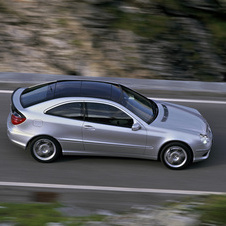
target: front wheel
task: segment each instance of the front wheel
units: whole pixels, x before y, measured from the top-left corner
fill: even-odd
[[[31,141],[29,148],[32,156],[35,159],[40,162],[46,162],[44,163],[52,162],[58,158],[61,154],[61,148],[58,142],[54,139],[50,137],[41,136],[43,137],[38,137]]]
[[[165,166],[171,169],[183,169],[187,167],[192,161],[192,154],[191,150],[187,146],[182,143],[176,142],[172,143],[171,143],[165,146],[161,152],[160,158],[161,156],[161,160],[165,165]]]

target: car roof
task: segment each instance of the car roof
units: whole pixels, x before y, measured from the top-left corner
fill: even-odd
[[[115,101],[116,102],[120,102],[122,94],[122,86],[118,84],[107,82],[100,81],[84,80],[60,80],[51,82],[29,87],[24,90],[21,95],[21,103],[24,108],[52,99],[67,97],[89,97],[106,99]]]

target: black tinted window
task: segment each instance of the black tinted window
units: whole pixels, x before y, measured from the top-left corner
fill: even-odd
[[[111,98],[113,101],[120,102],[121,94],[122,96],[122,91],[121,87],[116,85],[112,85],[112,97]]]
[[[55,98],[66,97],[75,97],[80,95],[81,83],[81,81],[60,81],[62,82],[57,82],[56,87],[55,94]]]
[[[125,113],[119,109],[114,107],[110,105],[94,103],[86,103],[86,109],[87,107],[86,114],[86,121],[97,123],[105,124],[109,125],[125,127],[131,128],[133,124],[133,119],[131,118]]]
[[[123,87],[123,94],[122,105],[123,105],[128,109],[139,117],[147,123],[151,123],[155,117],[155,113],[154,106],[152,106],[151,101],[141,95],[140,95],[132,90],[129,89],[125,87]]]
[[[82,105],[84,104],[80,103],[77,103],[77,102],[75,103],[70,103],[61,105],[51,109],[46,112],[46,114],[50,114],[51,115],[63,117],[73,119],[79,120],[83,120],[83,116]]]
[[[90,97],[103,98],[110,99],[111,97],[111,84],[95,82],[83,81],[82,84],[81,92],[81,96]]]
[[[29,88],[28,88],[25,90],[23,92],[21,96],[21,103],[24,108],[40,103],[44,101],[52,99],[54,96],[55,84],[53,83],[48,84],[40,85]]]

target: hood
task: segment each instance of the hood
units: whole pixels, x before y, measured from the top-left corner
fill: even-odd
[[[205,134],[207,130],[207,125],[206,121],[199,112],[195,109],[175,104],[168,103],[166,102],[158,103],[162,113],[160,115],[160,120],[162,124],[163,127],[167,127],[172,129],[176,129],[182,131],[190,131],[197,132],[203,134]]]

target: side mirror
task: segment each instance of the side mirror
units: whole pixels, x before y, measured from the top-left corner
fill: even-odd
[[[133,124],[132,129],[133,131],[137,131],[141,129],[141,125],[140,124],[136,122],[136,123]]]

